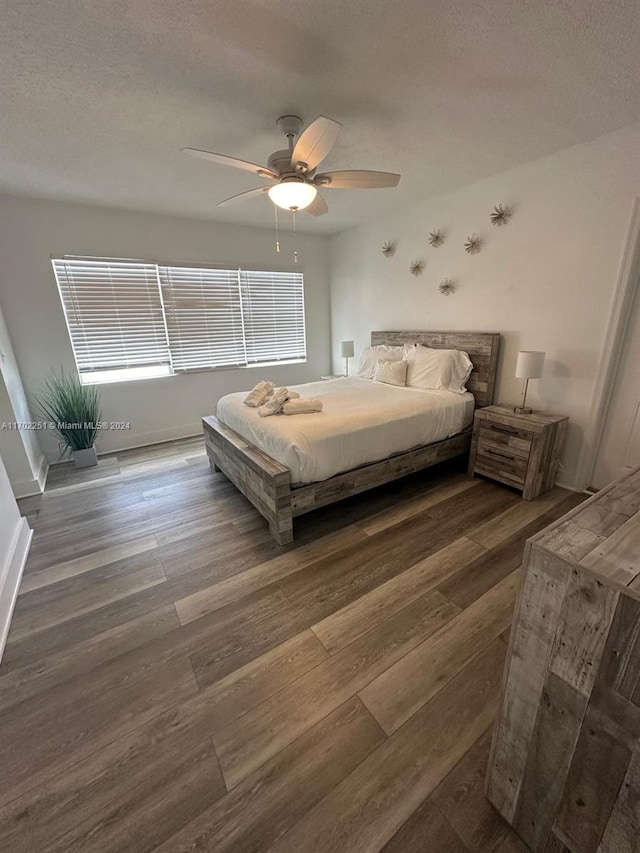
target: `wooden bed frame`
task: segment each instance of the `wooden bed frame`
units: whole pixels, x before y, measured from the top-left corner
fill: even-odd
[[[471,440],[471,429],[450,438],[389,457],[318,482],[292,487],[289,470],[217,420],[216,416],[205,416],[203,422],[206,448],[212,468],[225,474],[267,520],[271,534],[280,545],[293,541],[293,518],[305,513],[434,465],[440,462],[468,452]],[[500,334],[484,332],[376,331],[371,333],[371,345],[402,345],[406,343],[415,343],[434,348],[460,349],[468,353],[474,368],[466,387],[474,395],[477,408],[492,404],[496,377]]]

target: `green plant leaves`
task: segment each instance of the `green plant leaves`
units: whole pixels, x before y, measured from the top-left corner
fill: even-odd
[[[95,386],[83,385],[78,375],[67,376],[62,371],[60,375],[54,374],[46,380],[35,398],[35,405],[39,414],[49,422],[49,427],[59,438],[61,453],[89,448],[94,445],[101,417],[99,392]]]

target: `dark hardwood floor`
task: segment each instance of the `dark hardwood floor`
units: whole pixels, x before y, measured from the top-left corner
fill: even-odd
[[[180,853],[184,851],[290,851],[294,853],[518,853],[526,850],[483,797],[483,781],[524,540],[582,499],[558,489],[529,504],[508,488],[468,477],[452,462],[298,519],[294,544],[279,548],[269,535],[265,522],[223,476],[210,470],[199,438],[103,457],[98,468],[79,473],[67,465],[53,467],[44,496],[20,502],[35,533],[0,673],[0,850],[7,853]]]

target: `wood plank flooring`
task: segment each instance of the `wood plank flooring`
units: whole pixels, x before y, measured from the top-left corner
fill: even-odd
[[[67,465],[53,467],[44,496],[20,502],[35,534],[0,672],[0,850],[5,853],[182,853],[187,851],[309,853],[522,853],[526,849],[483,797],[483,780],[525,539],[579,502],[582,497],[557,489],[528,504],[506,487],[467,477],[456,460],[297,519],[295,543],[281,548],[271,539],[264,521],[222,474],[210,471],[200,438],[106,456],[96,469],[79,472]]]

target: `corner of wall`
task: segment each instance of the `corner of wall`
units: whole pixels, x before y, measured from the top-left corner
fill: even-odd
[[[11,483],[14,494],[16,499],[24,498],[42,494],[45,487],[50,464],[46,457],[42,454],[40,463],[36,474],[33,478],[16,480]]]
[[[20,518],[16,532],[12,548],[5,566],[0,566],[1,571],[0,576],[0,662],[3,655],[23,573],[34,532],[29,528],[26,518]]]

